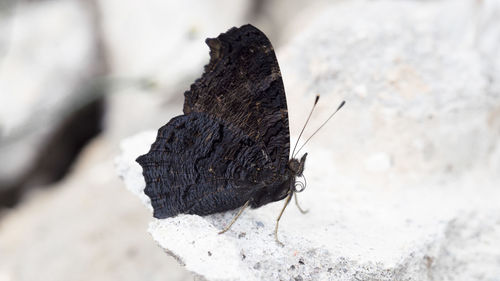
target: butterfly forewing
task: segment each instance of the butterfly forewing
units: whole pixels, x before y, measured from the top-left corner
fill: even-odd
[[[185,94],[184,113],[197,112],[204,112],[210,115],[221,119],[241,129],[250,137],[264,144],[270,157],[280,168],[284,168],[289,158],[289,127],[286,97],[279,67],[273,48],[268,38],[258,29],[250,25],[245,25],[239,28],[233,28],[214,39],[206,39],[210,48],[211,60],[205,68],[206,72],[191,87]]]

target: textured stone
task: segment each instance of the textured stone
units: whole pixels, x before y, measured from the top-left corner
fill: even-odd
[[[498,265],[500,238],[500,212],[496,199],[500,194],[498,183],[487,178],[480,172],[445,183],[438,182],[395,188],[361,185],[354,179],[337,174],[329,168],[334,164],[327,150],[311,148],[307,170],[308,188],[300,197],[301,204],[311,211],[303,216],[292,204],[286,211],[280,223],[280,238],[286,245],[282,248],[274,240],[273,232],[275,220],[281,208],[281,203],[270,204],[244,213],[227,234],[220,235],[216,234],[236,215],[234,211],[202,217],[194,215],[182,215],[162,220],[154,219],[149,227],[149,231],[157,243],[181,262],[189,270],[210,280],[287,280],[300,277],[304,280],[352,280],[361,279],[404,280],[408,279],[429,280],[440,277],[454,279],[461,276],[492,278],[498,275]],[[118,171],[125,180],[127,187],[142,198],[144,204],[151,210],[149,200],[143,193],[144,185],[141,168],[135,161],[135,157],[147,151],[157,132],[151,131],[125,140],[122,144],[123,153],[117,160]]]

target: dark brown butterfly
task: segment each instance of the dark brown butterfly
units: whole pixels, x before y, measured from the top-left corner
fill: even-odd
[[[251,25],[245,25],[239,28],[233,28],[215,38],[205,40],[210,49],[210,60],[201,78],[197,79],[185,93],[184,114],[173,118],[164,126],[159,129],[157,137],[148,153],[139,157],[137,161],[143,168],[143,173],[146,183],[145,193],[150,197],[156,218],[167,218],[181,213],[205,215],[241,208],[239,213],[221,233],[227,231],[246,207],[258,208],[268,203],[285,199],[285,205],[277,221],[294,194],[300,190],[296,189],[296,177],[302,175],[307,154],[298,159],[290,159],[290,149],[289,126],[286,97],[279,67],[272,45],[264,33]],[[277,239],[278,222],[274,233]]]

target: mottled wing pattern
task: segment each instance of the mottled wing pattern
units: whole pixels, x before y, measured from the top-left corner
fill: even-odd
[[[223,120],[241,129],[252,139],[265,145],[267,154],[280,172],[284,173],[289,159],[289,128],[286,98],[280,70],[273,48],[268,38],[259,30],[251,25],[245,25],[239,28],[233,28],[213,39],[207,39],[206,42],[210,49],[211,58],[209,64],[205,66],[205,71],[201,78],[197,80],[185,94],[184,113],[203,112]]]
[[[175,117],[166,125],[159,129],[158,135],[149,152],[136,160],[143,168],[143,173],[146,183],[145,193],[150,197],[156,219],[174,216],[180,213],[204,215],[233,209],[242,205],[250,198],[257,186],[258,176],[257,171],[262,169],[269,164],[262,152],[262,148],[240,130],[234,129],[202,113],[194,113]]]

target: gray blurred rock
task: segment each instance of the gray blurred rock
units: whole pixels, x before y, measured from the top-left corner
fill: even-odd
[[[161,280],[176,281],[193,280],[190,274],[181,268],[173,258],[169,257],[146,236],[144,230],[151,215],[139,204],[136,198],[123,190],[122,184],[113,171],[113,145],[107,138],[101,137],[89,144],[81,154],[71,174],[62,181],[48,189],[40,189],[33,193],[14,209],[4,215],[0,221],[0,281],[51,280],[55,281],[80,280]]]
[[[193,78],[201,74],[202,67],[207,61],[207,48],[205,44],[198,44],[208,37],[214,37],[232,27],[246,23],[245,16],[247,12],[250,0],[220,0],[207,2],[198,0],[180,1],[165,1],[151,0],[143,1],[103,0],[98,2],[102,13],[104,41],[110,61],[110,67],[111,73],[119,82],[125,80],[149,82],[159,89],[164,97],[174,93],[176,100],[185,89]]]
[[[87,8],[83,1],[69,0],[56,0],[58,1],[20,2],[12,7],[10,13],[4,13],[0,18],[0,26],[7,26],[1,29],[3,49],[1,60],[2,64],[0,72],[0,160],[3,164],[0,170],[0,189],[16,187],[27,181],[31,181],[42,184],[47,182],[40,174],[38,179],[28,179],[35,174],[33,170],[46,148],[55,137],[56,133],[75,112],[94,102],[97,91],[93,88],[95,75],[101,72],[101,63],[97,61],[97,48],[94,40],[93,25]],[[58,143],[59,149],[63,150],[65,144]],[[46,158],[56,157],[50,154],[42,156]],[[71,141],[71,135],[62,141]],[[92,116],[85,123],[91,123]]]
[[[279,49],[281,45],[286,43],[308,26],[308,23],[313,19],[326,7],[338,1],[336,0],[310,0],[306,1],[298,0],[252,0],[248,18],[250,22],[264,31],[271,40],[275,49]]]
[[[349,175],[366,184],[374,183],[395,186],[410,183],[417,183],[428,177],[453,178],[474,169],[490,169],[492,177],[499,173],[498,152],[500,132],[500,92],[493,86],[500,81],[500,72],[494,69],[499,56],[494,54],[500,34],[500,19],[491,17],[500,11],[497,4],[496,12],[485,9],[492,1],[441,1],[426,3],[406,1],[375,1],[368,3],[344,3],[333,6],[311,23],[309,28],[279,53],[286,91],[289,97],[289,108],[292,134],[299,132],[316,94],[321,94],[320,103],[305,134],[307,137],[333,111],[342,99],[347,100],[347,107],[311,141],[328,148],[335,164],[332,168],[342,174]]]
[[[480,56],[483,64],[483,75],[488,76],[487,92],[491,95],[499,95],[500,91],[500,58],[499,54],[500,46],[500,1],[488,0],[486,1],[480,1],[475,8],[475,14],[474,21],[476,34],[475,41]],[[498,109],[494,117],[498,129]]]
[[[187,269],[210,280],[495,280],[500,274],[500,222],[498,158],[500,96],[493,88],[499,74],[491,71],[496,64],[492,51],[500,32],[497,19],[480,5],[492,5],[487,1],[439,1],[434,2],[376,1],[372,2],[345,2],[333,5],[312,19],[308,27],[278,54],[288,99],[292,135],[298,134],[317,92],[323,96],[305,136],[309,135],[337,106],[342,99],[348,104],[302,152],[309,152],[305,174],[308,179],[308,190],[300,195],[300,202],[311,211],[304,216],[291,204],[281,220],[279,235],[286,245],[283,249],[276,244],[273,237],[274,223],[283,202],[268,205],[258,209],[246,211],[226,234],[216,235],[235,215],[235,211],[203,217],[187,215],[161,220],[153,219],[148,230],[156,242],[182,262]],[[149,201],[142,193],[144,185],[140,166],[133,160],[147,151],[155,136],[153,130],[123,141],[122,153],[117,162],[118,171],[131,191],[140,197],[149,209]],[[490,21],[478,31],[476,23],[486,18]]]

